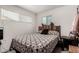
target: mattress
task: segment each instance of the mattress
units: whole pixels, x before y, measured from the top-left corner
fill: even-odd
[[[26,34],[21,34],[16,36],[12,41],[11,47],[19,51],[19,52],[23,52],[24,53],[25,52],[30,53],[34,52],[35,53],[40,53],[44,52],[47,53],[45,52],[49,53],[53,51],[59,39],[59,35],[58,34],[56,35],[57,34],[53,35],[55,34],[51,35],[46,35],[38,33],[27,33],[29,34],[24,33]]]

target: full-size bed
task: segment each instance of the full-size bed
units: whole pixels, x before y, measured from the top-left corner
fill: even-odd
[[[12,39],[12,41],[11,45],[10,50],[14,49],[15,50],[22,53],[51,53],[53,51],[59,40],[60,36],[58,31],[56,32],[57,31],[53,31],[53,34],[48,34],[48,35],[37,33],[26,33],[17,35],[16,37]]]

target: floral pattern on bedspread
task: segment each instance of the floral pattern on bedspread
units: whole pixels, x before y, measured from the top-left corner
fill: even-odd
[[[52,52],[56,45],[58,41],[59,37],[58,35],[46,35],[35,33],[31,34],[22,34],[15,37],[12,41],[11,48],[13,48],[19,51],[19,52],[26,53],[24,52],[31,53],[33,52],[34,53],[44,53],[42,52],[47,53],[45,52],[49,53]]]

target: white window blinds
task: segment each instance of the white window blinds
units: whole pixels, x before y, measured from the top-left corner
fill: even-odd
[[[31,16],[27,16],[14,12],[4,9],[1,9],[1,20],[8,20],[6,19],[10,20],[22,22],[32,22],[32,17]]]
[[[1,18],[4,19],[8,19],[16,21],[19,21],[19,14],[14,12],[9,11],[4,9],[1,9]]]

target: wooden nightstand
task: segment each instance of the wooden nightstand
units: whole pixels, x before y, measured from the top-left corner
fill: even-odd
[[[71,45],[69,45],[69,52],[72,53],[79,53],[79,37],[75,37],[77,38],[77,43],[78,45],[77,46]]]
[[[66,50],[69,50],[69,45],[78,46],[78,40],[73,37],[67,36],[61,36],[61,38],[63,42],[63,46],[64,48],[62,49],[66,48]]]
[[[79,47],[77,46],[75,46],[69,45],[69,52],[72,53],[79,53]]]

